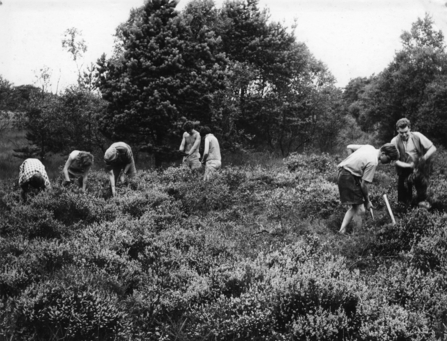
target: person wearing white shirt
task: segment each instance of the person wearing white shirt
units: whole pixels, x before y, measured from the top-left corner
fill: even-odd
[[[203,180],[206,181],[210,180],[213,176],[215,172],[221,168],[221,156],[219,143],[217,139],[211,132],[209,127],[206,126],[202,128],[201,133],[203,135],[205,135],[204,154],[201,163],[205,165],[205,171]]]
[[[370,145],[348,145],[347,150],[353,152],[337,166],[339,170],[338,181],[338,185],[340,196],[340,200],[342,204],[346,204],[351,206],[345,214],[339,233],[346,234],[346,228],[354,216],[362,216],[365,210],[369,210],[373,207],[369,197],[368,184],[372,183],[378,163],[386,164],[393,160],[397,160],[399,154],[397,149],[393,144],[388,143],[377,149]]]
[[[81,186],[83,191],[85,193],[88,174],[91,167],[94,159],[92,154],[88,152],[84,151],[75,150],[70,153],[68,158],[63,169],[63,173],[65,180],[64,185],[69,184],[76,180],[78,180],[80,188]]]

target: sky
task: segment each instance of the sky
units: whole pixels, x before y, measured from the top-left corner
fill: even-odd
[[[296,19],[297,25],[295,32],[298,41],[305,43],[316,58],[325,63],[336,79],[338,86],[343,87],[352,79],[358,77],[367,77],[380,72],[392,61],[396,51],[401,48],[400,37],[403,31],[411,29],[411,24],[427,13],[431,15],[437,28],[447,34],[447,11],[446,0],[259,0],[259,8],[269,8],[272,21],[279,21],[290,28]],[[82,62],[84,66],[94,63],[104,53],[110,55],[113,48],[113,35],[117,26],[128,19],[131,9],[143,5],[143,0],[0,0],[0,75],[15,85],[36,84],[36,77],[44,67],[51,70],[51,83],[53,91],[58,91],[76,82],[77,68],[69,53],[62,48],[62,40],[67,29],[74,27],[80,30],[88,48]],[[190,0],[180,0],[177,7],[180,11]],[[216,4],[219,8],[224,0],[215,0]]]

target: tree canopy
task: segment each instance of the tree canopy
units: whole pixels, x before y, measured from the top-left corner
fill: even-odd
[[[427,15],[422,19],[418,19],[412,26],[410,31],[405,32],[401,35],[402,49],[396,53],[393,61],[378,75],[362,81],[358,79],[351,81],[345,91],[345,99],[352,98],[352,90],[356,88],[356,98],[352,101],[351,112],[365,130],[377,131],[382,142],[389,141],[395,134],[395,123],[399,118],[406,117],[411,121],[414,129],[419,130],[437,142],[447,146],[447,140],[443,129],[446,125],[445,108],[445,94],[447,71],[447,56],[445,50],[444,36],[441,31],[436,31],[431,17]]]

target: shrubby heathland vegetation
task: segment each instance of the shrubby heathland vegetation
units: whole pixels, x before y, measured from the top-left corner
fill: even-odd
[[[65,89],[52,90],[51,70],[43,67],[35,84],[16,86],[0,76],[0,173],[0,340],[366,340],[445,340],[447,335],[447,190],[446,167],[447,58],[443,34],[435,30],[430,16],[418,20],[401,36],[402,46],[386,69],[368,78],[355,78],[341,90],[330,72],[294,34],[294,29],[269,20],[268,11],[259,9],[257,0],[233,0],[217,8],[211,0],[193,0],[180,12],[173,0],[148,0],[139,8],[132,10],[127,21],[117,28],[113,55],[100,57],[96,64],[84,69],[81,62],[87,46],[76,28],[67,29],[62,44],[78,67],[78,83]],[[350,223],[350,236],[337,234],[346,209],[339,204],[336,166],[344,157],[341,152],[348,143],[380,145],[395,136],[395,122],[402,117],[410,118],[413,131],[421,131],[438,146],[429,192],[430,209],[413,209],[397,204],[395,167],[380,165],[370,189],[376,217]],[[168,166],[178,161],[183,122],[187,120],[210,127],[221,143],[223,169],[208,183],[184,168]],[[118,185],[116,197],[111,198],[107,176],[101,168],[105,149],[114,141],[127,141],[134,151],[138,172],[136,177]],[[95,153],[95,169],[90,173],[86,194],[74,186],[62,187],[57,180],[58,160],[75,149]],[[48,167],[54,190],[36,194],[25,203],[20,198],[17,181],[19,161],[36,156]],[[383,193],[388,196],[398,224],[393,226],[382,201]],[[152,168],[138,161],[150,155]],[[236,153],[242,161],[230,163]]]
[[[76,188],[55,187],[53,192],[38,193],[27,205],[22,203],[18,192],[5,187],[1,194],[0,257],[2,272],[0,276],[0,327],[2,340],[363,340],[444,340],[447,303],[446,287],[447,203],[445,192],[447,181],[443,173],[445,154],[436,162],[431,211],[423,209],[408,210],[392,204],[398,224],[392,225],[380,195],[387,193],[392,203],[396,202],[394,168],[381,165],[371,192],[376,219],[367,218],[361,229],[354,223],[351,237],[336,234],[345,211],[338,201],[336,159],[327,154],[307,156],[293,153],[281,167],[226,167],[213,181],[204,183],[184,168],[169,168],[163,171],[139,172],[135,178],[119,187],[117,198],[104,197],[107,180],[104,173],[93,172],[86,195]]]

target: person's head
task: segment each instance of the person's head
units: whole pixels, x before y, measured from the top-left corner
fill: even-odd
[[[211,129],[207,126],[203,126],[205,127],[202,127],[201,131],[201,135],[203,136],[207,136],[206,135],[211,133]]]
[[[86,169],[91,167],[93,163],[94,159],[93,155],[91,153],[83,151],[80,151],[78,155],[78,158],[79,164],[82,169]]]
[[[400,118],[396,123],[396,129],[402,140],[407,141],[409,137],[411,126],[410,121],[406,118]]]
[[[183,126],[183,130],[189,134],[191,133],[194,127],[194,125],[191,121],[187,121]]]
[[[29,180],[28,182],[29,186],[30,186],[36,189],[43,189],[45,186],[45,181],[41,173],[35,173]]]
[[[380,148],[380,152],[379,159],[382,164],[386,164],[399,158],[399,152],[395,145],[390,143],[386,143]]]

